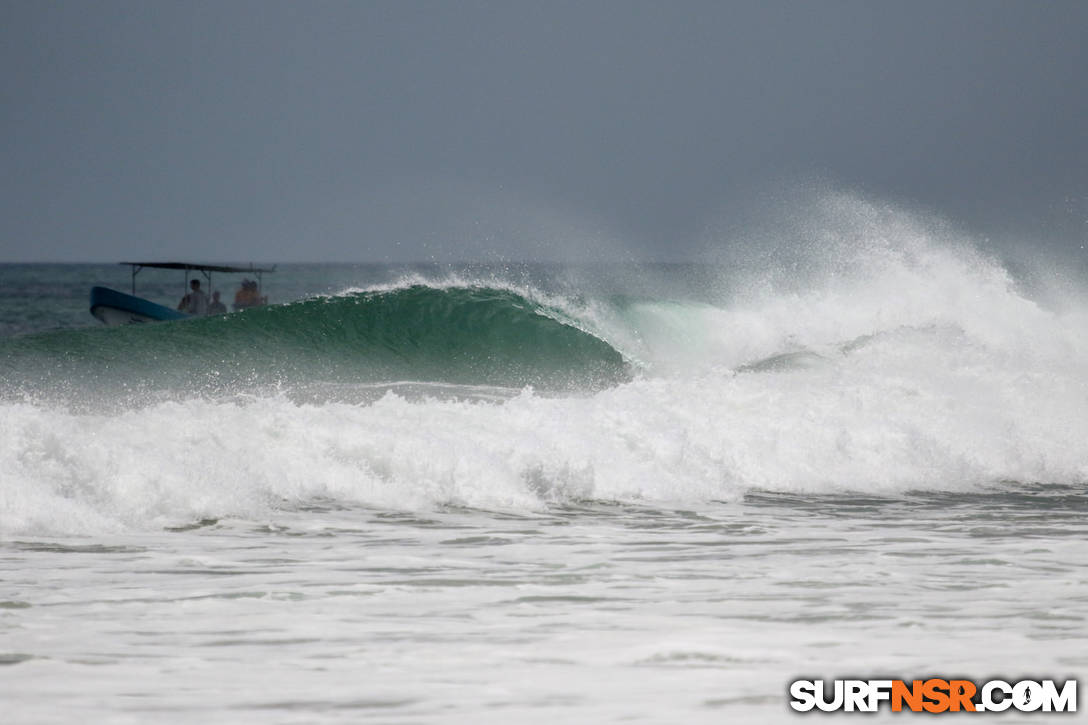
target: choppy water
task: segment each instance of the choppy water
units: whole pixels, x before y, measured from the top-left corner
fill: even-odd
[[[128,288],[123,267],[7,266],[0,270],[0,673],[5,711],[11,721],[150,721],[613,722],[772,722],[790,720],[786,685],[795,677],[1076,677],[1084,670],[1088,609],[1088,310],[1081,287],[1030,284],[969,244],[899,212],[838,198],[827,214],[848,220],[752,258],[715,266],[292,267],[268,287],[276,306],[220,318],[119,329],[100,328],[85,311],[91,284]],[[146,296],[170,304],[170,280],[148,275]]]

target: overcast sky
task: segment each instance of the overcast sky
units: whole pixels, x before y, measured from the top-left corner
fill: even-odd
[[[381,261],[561,257],[595,249],[623,249],[633,258],[683,259],[700,249],[713,222],[756,192],[815,178],[939,213],[981,235],[1076,250],[1088,235],[1088,2],[821,1],[769,2],[223,2],[0,1],[0,261],[113,261],[136,257],[226,261]]]

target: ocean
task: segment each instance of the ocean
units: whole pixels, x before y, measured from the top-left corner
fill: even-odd
[[[118,328],[104,328],[86,310],[92,284],[129,291],[129,268],[116,265],[0,265],[0,700],[6,723],[240,722],[771,723],[804,719],[790,708],[789,683],[797,679],[962,677],[970,680],[1075,679],[1088,667],[1088,299],[1080,286],[1014,268],[969,242],[913,219],[879,212],[847,236],[816,235],[767,253],[700,264],[558,264],[282,265],[264,280],[271,305],[227,316]],[[137,280],[140,295],[174,307],[184,290],[180,273],[144,269]],[[238,278],[216,277],[212,284],[231,300]],[[1025,712],[1003,721],[1041,722],[1062,716]]]

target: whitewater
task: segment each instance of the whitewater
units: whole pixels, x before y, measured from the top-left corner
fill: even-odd
[[[1088,607],[1088,299],[1082,282],[1043,267],[1018,272],[974,241],[920,215],[844,196],[822,200],[801,234],[748,245],[705,265],[458,265],[281,268],[277,304],[230,316],[125,328],[99,328],[84,307],[92,283],[124,287],[125,270],[79,266],[0,266],[0,673],[8,722],[49,722],[90,715],[95,722],[306,722],[788,721],[788,682],[798,678],[961,676],[1070,679],[1084,670]],[[172,305],[177,283],[150,275],[148,297]]]

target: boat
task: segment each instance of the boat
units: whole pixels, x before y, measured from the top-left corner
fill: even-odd
[[[188,294],[191,272],[198,272],[207,280],[208,290],[212,288],[211,282],[213,273],[241,274],[253,275],[256,279],[253,285],[243,285],[248,296],[236,300],[234,307],[235,311],[266,303],[268,299],[260,294],[264,273],[275,272],[275,267],[261,268],[250,265],[245,267],[237,266],[199,264],[180,262],[120,262],[131,267],[131,294],[100,286],[93,286],[90,293],[90,313],[104,324],[113,325],[135,324],[185,319],[193,316],[151,301],[136,295],[136,278],[139,272],[146,268],[169,269],[184,271],[184,291]]]

